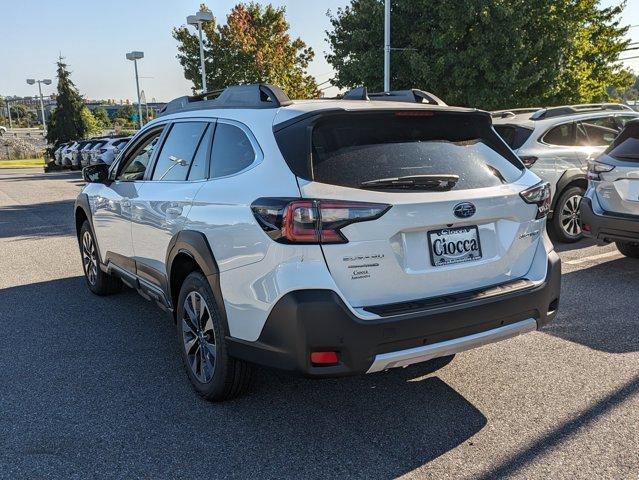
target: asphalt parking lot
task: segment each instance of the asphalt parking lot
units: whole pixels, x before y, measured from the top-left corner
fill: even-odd
[[[269,370],[258,370],[251,394],[225,404],[209,404],[194,395],[181,365],[173,327],[167,315],[132,291],[100,299],[86,290],[73,228],[73,202],[82,185],[79,173],[42,173],[41,169],[0,170],[0,440],[0,477],[5,478],[218,478],[318,478],[343,477],[376,478],[585,478],[638,479],[639,467],[639,262],[624,258],[611,246],[601,248],[587,242],[560,248],[564,271],[560,314],[555,322],[544,330],[458,355],[452,362],[433,372],[438,362],[380,374],[336,380],[308,380]]]

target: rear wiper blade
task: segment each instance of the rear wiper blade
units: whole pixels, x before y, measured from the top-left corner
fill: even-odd
[[[639,154],[634,154],[631,153],[627,154],[617,154],[611,155],[616,158],[620,158],[639,159]]]
[[[459,179],[459,175],[445,174],[431,174],[429,175],[415,175],[398,177],[384,178],[363,182],[358,186],[361,188],[369,188],[373,189],[380,188],[403,189],[428,190],[450,190],[455,186]]]

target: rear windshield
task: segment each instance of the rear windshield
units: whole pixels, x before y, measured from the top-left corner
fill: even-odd
[[[520,148],[528,139],[532,133],[532,130],[524,127],[513,125],[494,125],[494,127],[497,132],[508,145],[514,150]]]
[[[418,114],[413,111],[364,114],[334,114],[322,116],[311,125],[305,125],[307,143],[311,143],[308,171],[292,158],[305,158],[303,152],[303,130],[299,130],[297,136],[277,134],[279,146],[295,173],[302,177],[324,183],[357,188],[368,182],[382,179],[429,175],[457,176],[458,179],[452,189],[459,190],[494,186],[515,181],[521,176],[523,167],[518,159],[503,143],[491,127],[490,119],[485,115],[442,112],[423,112]]]
[[[613,144],[607,149],[606,153],[610,156],[617,159],[625,161],[639,161],[639,123],[632,122],[634,123],[628,125],[615,140]]]

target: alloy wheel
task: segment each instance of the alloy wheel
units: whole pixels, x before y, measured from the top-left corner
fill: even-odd
[[[562,207],[560,214],[560,221],[561,227],[566,235],[570,237],[577,237],[581,235],[582,231],[579,218],[579,207],[582,197],[581,195],[573,195],[568,198]]]
[[[183,305],[182,332],[183,346],[185,350],[188,365],[196,379],[202,383],[208,383],[213,377],[215,368],[216,350],[216,342],[212,319],[208,305],[202,295],[196,291],[192,291],[186,297]]]
[[[95,244],[89,231],[85,231],[82,238],[82,250],[83,264],[87,280],[91,285],[95,285],[97,278],[97,258]]]

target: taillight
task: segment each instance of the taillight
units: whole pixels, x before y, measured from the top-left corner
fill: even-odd
[[[520,193],[521,198],[527,203],[537,205],[538,210],[537,212],[536,219],[545,218],[549,212],[551,204],[551,193],[550,184],[547,182],[541,182],[528,189],[521,192]]]
[[[601,162],[593,161],[588,161],[587,176],[588,180],[598,181],[602,180],[600,174],[605,173],[612,171],[616,167]]]
[[[538,157],[534,156],[520,156],[519,158],[521,159],[524,164],[526,168],[530,168],[535,164],[538,159]]]
[[[304,243],[308,244],[348,243],[348,239],[339,231],[346,226],[353,223],[378,219],[392,207],[386,204],[332,200],[276,198],[259,198],[251,206],[254,216],[262,228],[272,239],[281,243]]]

